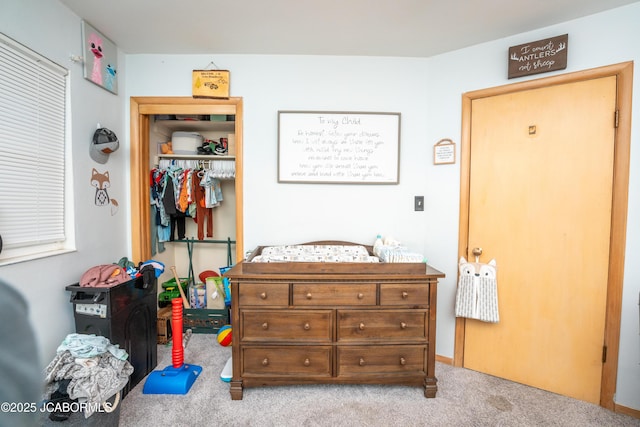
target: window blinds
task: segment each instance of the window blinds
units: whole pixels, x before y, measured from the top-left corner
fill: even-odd
[[[66,70],[0,33],[0,231],[5,249],[31,247],[65,242],[65,118],[67,74]]]

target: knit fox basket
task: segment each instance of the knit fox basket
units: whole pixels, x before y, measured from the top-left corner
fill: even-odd
[[[496,273],[496,261],[492,260],[487,264],[467,262],[467,260],[462,256],[459,263],[459,279],[456,297],[455,312],[457,317],[463,317],[493,323],[499,322],[498,299]]]

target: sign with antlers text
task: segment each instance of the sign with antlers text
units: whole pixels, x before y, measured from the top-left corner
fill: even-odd
[[[508,79],[564,69],[567,65],[568,34],[515,46],[509,48]]]

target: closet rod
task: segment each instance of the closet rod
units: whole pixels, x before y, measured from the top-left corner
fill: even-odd
[[[226,240],[212,240],[210,239],[200,240],[192,238],[190,239],[178,239],[170,241],[169,242],[174,242],[203,243],[224,244],[234,244],[237,242],[236,241],[229,238]]]
[[[235,169],[235,163],[229,160],[225,160],[224,158],[212,159],[178,159],[160,158],[155,165],[158,168],[165,168],[169,166],[177,166],[182,168],[186,168],[203,167],[208,166],[210,169],[212,165],[226,165],[231,168]]]

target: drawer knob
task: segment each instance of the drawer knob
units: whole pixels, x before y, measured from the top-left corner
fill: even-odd
[[[269,326],[268,327],[268,322],[264,322],[262,325],[263,330],[267,330]]]
[[[263,367],[264,366],[268,366],[269,362],[268,358],[264,358],[262,362]]]
[[[365,329],[365,325],[364,323],[360,323],[358,327],[360,329],[358,330],[363,330]]]
[[[310,359],[306,358],[304,361],[304,366],[310,366]]]
[[[407,325],[407,323],[403,322],[401,322],[400,325],[401,329],[406,329]]]
[[[309,291],[306,295],[306,297],[309,301],[310,300],[312,299],[312,295]]]
[[[362,293],[358,293],[357,298],[361,300],[364,298],[364,294]]]
[[[260,295],[260,298],[264,300],[265,299],[267,299],[267,295],[266,292],[262,292]]]
[[[404,357],[400,357],[400,365],[404,366],[405,364],[406,366],[406,359]]]
[[[404,291],[402,293],[402,298],[404,299],[408,298],[408,292]]]
[[[361,357],[359,360],[359,366],[363,366],[365,365],[365,361],[364,358]]]
[[[304,330],[310,330],[310,325],[307,321],[304,325]]]

